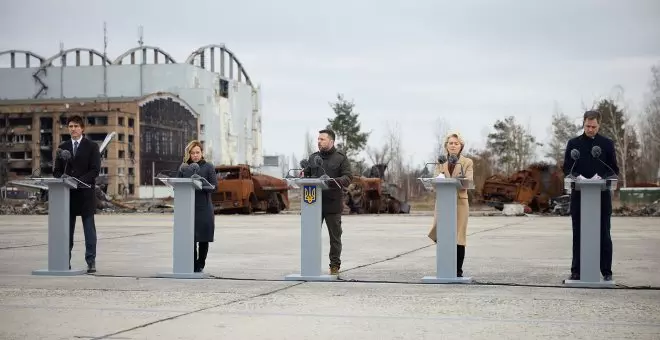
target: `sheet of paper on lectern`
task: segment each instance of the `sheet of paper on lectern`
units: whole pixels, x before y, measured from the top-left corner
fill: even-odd
[[[595,174],[591,179],[597,180],[602,179],[598,174]],[[579,174],[578,179],[587,179],[584,176],[580,175]]]
[[[440,174],[435,178],[445,178],[445,175],[441,173],[442,174]]]

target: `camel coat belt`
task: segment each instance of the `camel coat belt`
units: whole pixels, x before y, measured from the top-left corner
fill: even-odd
[[[466,237],[469,212],[469,202],[467,189],[457,190],[457,244],[464,246],[466,245]],[[464,176],[469,180],[473,180],[473,161],[469,158],[463,156],[459,156],[458,164],[454,168],[452,174],[449,174],[448,163],[437,165],[434,172],[434,176],[437,176],[442,173],[447,178],[460,176],[462,167]],[[435,243],[437,241],[436,234],[437,212],[434,211],[433,225],[428,235]],[[436,201],[436,205],[440,203]]]

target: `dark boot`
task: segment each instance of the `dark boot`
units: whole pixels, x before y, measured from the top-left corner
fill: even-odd
[[[461,245],[457,245],[457,277],[462,277],[463,273],[462,267],[463,265],[465,254],[465,246]]]
[[[202,272],[205,266],[205,261],[207,257],[209,246],[209,242],[199,242],[199,254],[196,262],[196,272]]]

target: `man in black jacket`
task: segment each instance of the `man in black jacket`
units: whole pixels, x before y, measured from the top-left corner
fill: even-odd
[[[343,188],[345,188],[350,184],[352,177],[349,158],[343,152],[336,149],[334,145],[335,137],[334,131],[327,129],[319,131],[318,142],[319,151],[314,153],[309,156],[309,160],[310,164],[314,164],[314,160],[316,156],[320,156],[323,160],[322,168],[309,168],[304,171],[304,177],[319,177],[324,174],[326,174],[335,180],[327,180],[328,189],[322,191],[322,224],[324,219],[328,229],[330,241],[330,249],[329,253],[330,265],[330,275],[337,275],[339,271],[341,263],[340,258],[342,247],[341,237],[342,233],[341,222],[341,217],[343,209]]]
[[[85,259],[88,266],[87,273],[96,273],[95,259],[97,238],[94,217],[96,209],[95,183],[101,169],[101,157],[99,145],[95,142],[83,137],[85,124],[81,116],[73,116],[68,119],[68,127],[71,139],[60,144],[58,148],[62,150],[66,150],[71,154],[71,158],[66,161],[59,157],[55,160],[54,171],[54,177],[59,178],[64,174],[76,178],[90,187],[79,184],[78,188],[70,190],[70,232],[69,236],[70,258],[73,245],[76,217],[81,215],[85,240]]]
[[[614,141],[598,133],[602,116],[596,111],[586,111],[583,118],[583,134],[568,141],[565,152],[563,170],[565,177],[572,174],[576,177],[580,175],[586,178],[591,178],[596,174],[602,178],[606,178],[612,175],[619,176],[619,169],[617,163]],[[609,190],[601,191],[600,236],[600,269],[605,281],[612,281],[612,259],[613,247],[610,233],[611,225],[612,202]],[[570,280],[580,280],[580,232],[581,192],[574,189],[571,193],[570,209],[572,221],[573,236],[572,251],[572,263]],[[602,162],[592,156],[591,150],[595,146],[599,146],[602,151],[600,158]],[[574,148],[580,152],[580,158],[575,162],[571,157],[571,152]]]

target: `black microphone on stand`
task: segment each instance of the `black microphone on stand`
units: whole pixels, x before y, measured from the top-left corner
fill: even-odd
[[[324,174],[318,178],[325,180],[331,180],[338,186],[336,187],[342,189],[342,187],[335,179],[330,177],[322,166],[323,164],[323,159],[318,155],[316,155],[313,160],[312,167],[313,168],[319,168],[322,170]]]
[[[444,155],[439,155],[436,162],[425,163],[425,169],[426,169],[428,165],[439,165],[443,164],[447,162],[447,157]]]
[[[593,146],[591,151],[592,157],[593,157],[597,159],[609,169],[612,173],[612,175],[607,177],[609,178],[607,179],[614,179],[618,178],[618,177],[612,168],[606,163],[602,160],[600,158],[601,153],[602,155],[602,150],[599,146],[595,145],[597,146]]]
[[[580,152],[576,149],[572,149],[570,153],[571,158],[575,161],[573,163],[571,167],[571,168],[567,177],[575,178],[577,176],[573,175],[573,170],[577,162],[580,157]]]
[[[463,169],[462,164],[458,163],[458,156],[451,154],[448,159],[449,164],[458,165],[460,165],[460,176],[459,174],[458,178],[465,178],[464,172]]]
[[[66,174],[67,166],[68,168],[68,163],[71,158],[71,154],[68,150],[58,149],[57,150],[56,155],[61,159],[64,161],[64,166],[63,177],[65,176],[69,176]]]
[[[182,163],[179,168],[179,170],[185,177],[185,175],[189,168],[189,165],[186,163]]]
[[[193,172],[193,176],[195,176],[199,177],[200,176],[196,173],[198,172],[200,167],[199,164],[193,162],[193,163],[190,164],[189,167],[192,171]]]
[[[302,159],[299,164],[302,169],[301,170],[302,175],[303,173],[303,177],[309,177],[304,174],[304,173],[306,170],[310,170],[310,162],[306,159]],[[311,177],[311,172],[310,175]]]

